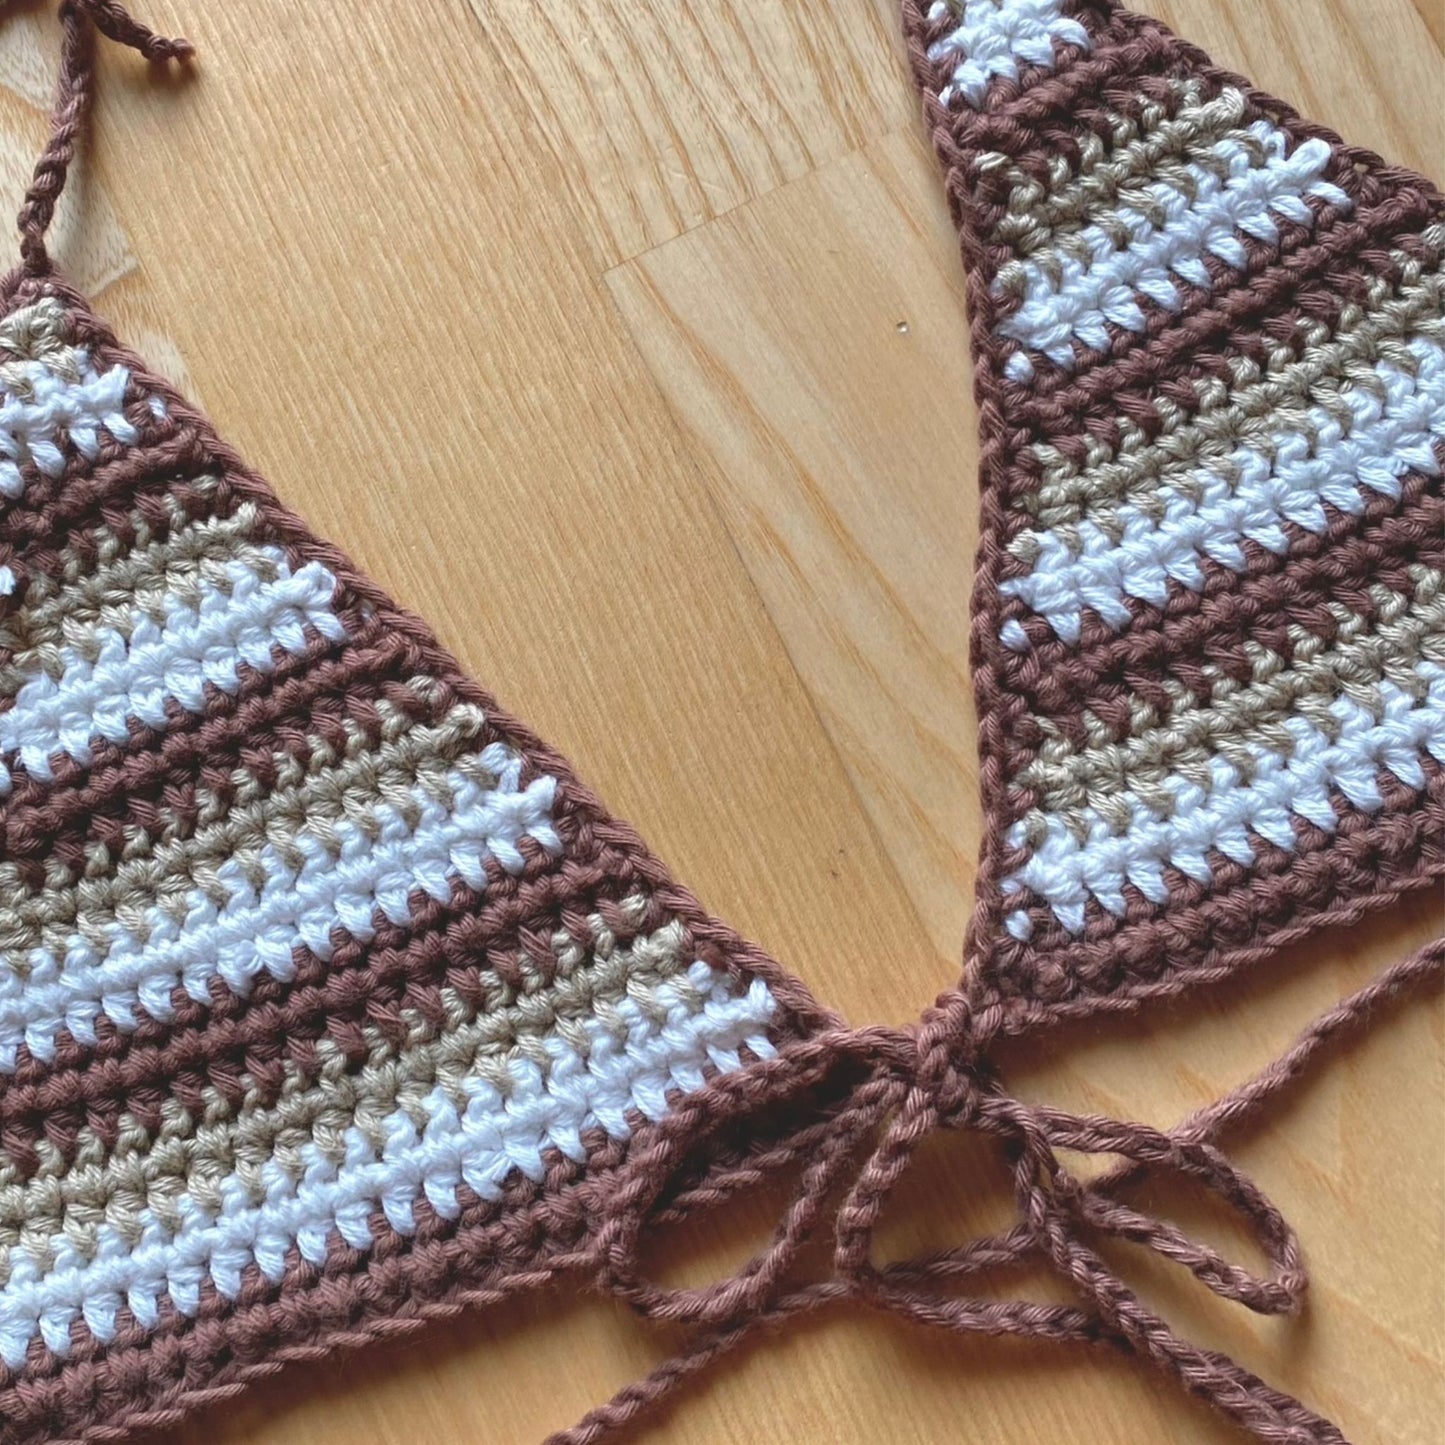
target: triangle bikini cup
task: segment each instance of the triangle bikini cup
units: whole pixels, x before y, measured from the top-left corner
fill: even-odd
[[[1298,1309],[1306,1277],[1292,1227],[1216,1144],[1382,1003],[1441,980],[1445,945],[1431,944],[1323,1017],[1263,1073],[1170,1131],[1023,1103],[990,1062],[1000,1038],[1213,983],[1329,923],[1348,923],[1440,878],[1445,817],[1445,278],[1445,210],[1431,183],[1347,145],[1114,0],[903,0],[904,32],[967,263],[984,507],[971,636],[987,829],[963,979],[910,1028],[849,1027],[765,954],[712,917],[557,755],[467,678],[429,632],[288,511],[185,401],[121,347],[54,270],[44,239],[92,98],[97,31],[162,63],[189,55],[106,0],[67,0],[58,105],[20,217],[21,265],[6,281],[0,337],[0,1441],[100,1440],[161,1426],[282,1366],[565,1277],[591,1280],[647,1315],[696,1327],[685,1351],[554,1440],[583,1445],[624,1426],[757,1328],[848,1299],[951,1330],[1108,1344],[1159,1367],[1265,1442],[1342,1442],[1341,1430],[1226,1357],[1182,1340],[1112,1269],[1090,1239],[1108,1235],[1154,1249],[1224,1297],[1266,1314]],[[928,1258],[875,1265],[872,1233],[922,1140],[949,1128],[992,1136],[1011,1170],[1020,1215],[1013,1229]],[[646,1233],[791,1167],[801,1178],[768,1247],[733,1277],[703,1290],[663,1290],[637,1262]],[[1122,1200],[1123,1185],[1165,1171],[1214,1191],[1256,1234],[1271,1267],[1260,1277]],[[1049,1263],[1078,1297],[1066,1307],[966,1296],[968,1280],[1025,1259]],[[830,1278],[799,1283],[799,1250],[830,1233]],[[1113,1171],[1081,1181],[1058,1151],[1116,1156]]]

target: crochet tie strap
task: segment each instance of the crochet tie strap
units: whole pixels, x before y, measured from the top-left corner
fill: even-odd
[[[1225,1129],[1245,1122],[1299,1076],[1325,1045],[1362,1025],[1382,1004],[1445,978],[1445,939],[1420,950],[1316,1020],[1286,1052],[1239,1087],[1167,1132],[1142,1124],[1030,1104],[1008,1094],[984,1056],[994,1031],[960,992],[949,993],[916,1027],[833,1029],[787,1047],[749,1071],[721,1076],[687,1101],[634,1155],[610,1201],[596,1249],[598,1283],[646,1318],[706,1327],[694,1344],[548,1444],[589,1445],[624,1426],[761,1327],[849,1298],[951,1332],[1112,1344],[1152,1361],[1262,1441],[1291,1445],[1332,1445],[1345,1439],[1337,1427],[1226,1356],[1186,1342],[1133,1292],[1085,1239],[1090,1232],[1144,1246],[1188,1270],[1216,1294],[1264,1315],[1294,1314],[1303,1303],[1308,1281],[1295,1232],[1275,1203],[1212,1142]],[[996,1138],[1010,1159],[1020,1222],[1007,1231],[926,1257],[880,1266],[873,1261],[873,1240],[888,1200],[922,1143],[936,1132],[965,1130]],[[726,1280],[701,1288],[666,1288],[647,1279],[638,1258],[649,1225],[669,1222],[771,1171],[805,1160],[800,1182],[767,1247]],[[1152,1170],[1195,1181],[1234,1210],[1268,1260],[1269,1274],[1254,1274],[1168,1222],[1131,1208],[1116,1197],[1121,1187]],[[717,1169],[688,1191],[676,1188],[680,1177],[730,1127],[820,1093],[830,1101],[819,1117],[740,1170]],[[1080,1295],[1079,1307],[960,1296],[945,1289],[979,1274],[1032,1259],[1046,1260]],[[832,1211],[832,1275],[824,1281],[799,1284],[793,1269],[841,1190],[842,1202]],[[1059,1150],[1119,1159],[1115,1168],[1087,1184],[1060,1162]]]
[[[1185,1266],[1219,1295],[1266,1314],[1297,1310],[1307,1286],[1295,1234],[1274,1204],[1211,1144],[1166,1134],[1146,1126],[1027,1104],[1007,1093],[987,1066],[960,1056],[957,1041],[969,1038],[967,1012],[947,1003],[922,1027],[829,1032],[790,1046],[749,1074],[728,1075],[700,1095],[696,1108],[666,1120],[614,1196],[612,1212],[599,1240],[600,1280],[642,1314],[675,1322],[716,1325],[771,1302],[865,1141],[882,1132],[834,1217],[836,1276],[865,1293],[885,1278],[872,1262],[871,1245],[885,1207],[921,1142],[936,1132],[974,1130],[1002,1141],[1014,1156],[1015,1186],[1022,1211],[1041,1237],[1064,1215],[1153,1249]],[[645,1224],[677,1171],[704,1140],[757,1110],[797,1100],[849,1064],[863,1071],[811,1153],[800,1186],[769,1246],[727,1281],[709,1288],[668,1290],[644,1281],[636,1264]],[[1057,1160],[1059,1149],[1124,1158],[1137,1169],[1158,1167],[1195,1180],[1236,1209],[1256,1234],[1272,1268],[1270,1278],[1258,1278],[1168,1225],[1126,1208],[1084,1185]]]

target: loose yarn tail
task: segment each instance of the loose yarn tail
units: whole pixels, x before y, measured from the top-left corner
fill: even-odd
[[[1384,1005],[1445,978],[1445,938],[1429,944],[1320,1016],[1275,1061],[1171,1130],[1027,1104],[1007,1094],[982,1055],[986,1043],[961,994],[947,995],[915,1030],[837,1030],[805,1042],[744,1074],[726,1076],[692,1098],[631,1160],[597,1240],[598,1282],[646,1317],[701,1326],[693,1342],[546,1445],[593,1445],[641,1420],[686,1382],[765,1329],[848,1299],[951,1332],[1111,1345],[1153,1363],[1268,1445],[1344,1445],[1340,1428],[1225,1355],[1190,1344],[1154,1313],[1083,1238],[1086,1229],[1145,1246],[1185,1268],[1215,1293],[1263,1314],[1294,1314],[1303,1302],[1308,1280],[1296,1235],[1276,1205],[1216,1147],[1220,1136],[1256,1117],[1303,1073],[1325,1047],[1362,1028]],[[729,1279],[705,1289],[668,1290],[644,1280],[637,1255],[644,1229],[734,1190],[728,1172],[667,1201],[667,1192],[682,1163],[729,1124],[767,1107],[801,1099],[840,1069],[862,1070],[861,1079],[823,1119],[812,1121],[739,1170],[744,1184],[796,1161],[807,1160],[799,1189],[766,1249]],[[931,1255],[881,1267],[871,1261],[872,1241],[888,1201],[922,1142],[940,1129],[965,1128],[996,1136],[1011,1157],[1021,1221],[1009,1230]],[[1198,1181],[1237,1212],[1259,1242],[1272,1268],[1266,1278],[1245,1270],[1170,1224],[1132,1209],[1116,1197],[1125,1184],[1162,1167]],[[1080,1299],[1076,1307],[959,1296],[949,1289],[985,1271],[1043,1259],[1069,1281]],[[799,1251],[825,1217],[829,1200],[873,1140],[833,1217],[833,1277],[805,1286],[791,1282]],[[1085,1185],[1059,1163],[1058,1149],[1120,1157],[1114,1169]]]

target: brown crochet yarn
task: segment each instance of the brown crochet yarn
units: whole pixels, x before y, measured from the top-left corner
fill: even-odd
[[[1170,1131],[1019,1102],[989,1060],[999,1036],[1205,984],[1440,877],[1445,783],[1445,557],[1440,450],[1445,431],[1445,215],[1434,187],[1307,124],[1151,22],[1104,0],[904,0],[905,32],[969,266],[985,511],[973,631],[988,831],[964,979],[912,1028],[849,1027],[762,952],[713,919],[552,751],[460,672],[431,634],[292,514],[179,396],[124,350],[52,268],[44,238],[90,106],[96,30],[162,63],[189,55],[106,0],[69,0],[54,130],[20,214],[21,256],[0,311],[0,1442],[110,1440],[168,1423],[281,1367],[570,1275],[610,1290],[644,1314],[698,1326],[692,1346],[555,1440],[580,1445],[620,1429],[759,1327],[846,1299],[955,1331],[1109,1344],[1155,1364],[1265,1442],[1341,1442],[1341,1430],[1227,1358],[1184,1341],[1125,1285],[1089,1241],[1101,1234],[1147,1246],[1253,1311],[1294,1311],[1307,1283],[1295,1232],[1216,1141],[1296,1079],[1324,1045],[1445,972],[1445,942],[1424,949],[1321,1019],[1259,1077]],[[871,1237],[918,1145],[940,1128],[990,1135],[1012,1169],[1020,1221],[1004,1233],[920,1260],[876,1267]],[[802,1179],[769,1247],[733,1277],[703,1290],[664,1290],[641,1273],[638,1248],[652,1226],[714,1204],[792,1164]],[[1263,1278],[1121,1200],[1124,1183],[1160,1169],[1198,1181],[1238,1213],[1270,1261]],[[1045,1259],[1076,1292],[1068,1307],[959,1296],[959,1283],[1025,1259]],[[831,1229],[832,1277],[800,1284],[799,1250]],[[1061,1164],[1059,1150],[1120,1156],[1114,1171],[1086,1185]]]

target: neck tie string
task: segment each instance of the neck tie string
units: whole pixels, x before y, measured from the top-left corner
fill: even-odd
[[[64,0],[59,10],[63,31],[60,71],[49,139],[37,162],[18,217],[21,256],[24,267],[32,275],[49,275],[53,265],[44,242],[93,102],[95,86],[95,31],[120,44],[136,50],[152,63],[189,60],[194,48],[184,39],[161,36],[137,21],[115,0]]]

